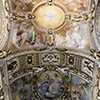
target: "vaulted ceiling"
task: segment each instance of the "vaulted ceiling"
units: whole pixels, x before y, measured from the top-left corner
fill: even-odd
[[[100,51],[100,8],[100,1],[96,0],[1,0],[0,3],[0,70],[0,100],[75,100],[100,100],[99,92],[100,92]]]

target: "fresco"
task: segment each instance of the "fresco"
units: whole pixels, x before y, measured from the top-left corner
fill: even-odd
[[[36,1],[30,0],[11,0],[12,9],[16,11],[17,12],[27,11],[31,11],[35,5],[36,3]]]
[[[89,48],[89,43],[88,32],[88,28],[87,23],[84,23],[74,22],[67,25],[70,25],[66,27],[68,28],[64,28],[60,33],[60,31],[57,33],[55,33],[55,46],[58,47],[66,47],[75,48],[84,49]],[[17,48],[22,48],[37,46],[42,46],[46,45],[46,34],[45,34],[41,32],[38,34],[33,25],[31,22],[23,21],[25,22],[18,22],[14,23],[12,30],[12,36],[13,34],[12,43]]]
[[[90,0],[56,0],[62,2],[64,4],[68,10],[69,11],[75,12],[79,11],[83,11],[88,10],[89,4],[90,4]]]
[[[35,39],[35,43],[34,46],[45,46],[46,42],[45,38],[46,40],[46,34],[37,34]]]
[[[72,77],[71,84],[72,84],[71,87],[71,94],[72,100],[91,100],[92,88],[92,86],[90,84],[78,77],[73,75]]]
[[[61,76],[58,72],[54,71],[48,71],[44,73],[43,73],[40,78],[38,84],[38,91],[40,95],[44,98],[49,99],[54,99],[58,98],[63,95],[64,91],[64,84]]]
[[[32,100],[32,93],[33,95],[32,90],[32,79],[31,75],[26,75],[28,76],[25,76],[17,80],[11,84],[11,90],[12,96],[12,100]]]
[[[65,47],[76,48],[83,49],[87,46],[89,41],[88,40],[88,29],[86,28],[88,28],[86,23],[82,23],[74,22],[70,24],[67,28],[68,29],[64,29],[66,30],[64,34],[64,36],[62,33],[56,34],[55,43],[56,46],[60,47]],[[62,45],[63,43],[63,46]]]
[[[30,22],[26,21],[22,22],[15,22],[13,27],[12,30],[12,44],[15,46],[14,49],[19,48],[25,48],[37,46],[46,46],[46,37],[47,31],[51,29],[54,31],[54,35],[55,43],[54,43],[56,47],[61,47],[67,48],[65,47],[74,48],[89,50],[90,48],[89,39],[90,41],[89,37],[88,39],[89,31],[88,23],[84,21],[78,22],[74,22],[67,20],[65,20],[65,15],[67,15],[67,13],[74,11],[76,11],[75,14],[79,12],[77,11],[83,11],[88,10],[90,0],[58,0],[50,1],[54,4],[52,5],[47,5],[47,2],[44,0],[11,0],[11,2],[13,10],[18,11],[16,12],[25,11],[25,12],[30,11],[33,15],[34,13],[35,17],[34,20],[30,20]],[[49,0],[48,2],[50,2]],[[39,35],[38,33],[39,31]]]
[[[36,34],[34,30],[34,27],[30,25],[32,24],[28,22],[23,22],[21,23],[16,23],[15,26],[13,34],[13,40],[12,41],[17,48],[19,47],[32,46],[34,44],[35,38],[35,34]]]
[[[12,36],[13,34],[12,42],[16,48],[21,48],[25,47],[23,48],[28,47],[33,47],[33,45],[37,46],[41,46],[42,45],[43,47],[44,43],[44,38],[46,37],[42,34],[38,34],[36,33],[34,28],[31,22],[26,22],[28,21],[24,22],[26,21],[22,22],[18,22],[14,23],[14,26],[12,30]]]
[[[62,3],[54,2],[54,5],[48,6],[46,2],[42,2],[40,5],[36,6],[36,7],[33,11],[32,13],[34,13],[36,17],[34,23],[35,24],[36,24],[38,28],[39,25],[39,28],[43,28],[41,30],[44,28],[46,30],[52,29],[56,30],[64,26],[65,22],[65,16],[66,8],[62,5],[60,4]]]
[[[12,9],[18,12],[20,12],[25,11],[23,12],[28,11],[33,11],[31,10],[35,7],[34,6],[43,1],[46,1],[44,0],[11,0],[11,3]],[[73,12],[82,11],[88,10],[90,2],[90,0],[55,0],[61,2],[64,6],[65,4],[65,6],[68,10],[69,11],[73,11],[71,12],[75,11]]]

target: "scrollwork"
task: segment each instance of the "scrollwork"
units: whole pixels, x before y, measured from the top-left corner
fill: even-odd
[[[5,57],[11,53],[11,50],[7,49],[9,50],[0,50],[0,58],[1,58]]]

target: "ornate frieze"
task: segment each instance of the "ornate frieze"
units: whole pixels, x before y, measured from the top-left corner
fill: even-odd
[[[8,78],[8,82],[6,82],[4,83],[8,86],[4,89],[9,89],[10,92],[8,93],[10,99],[18,98],[20,93],[24,97],[22,98],[32,98],[33,100],[50,99],[57,100],[61,100],[62,97],[64,100],[72,98],[72,99],[76,97],[75,96],[76,94],[81,96],[82,95],[80,91],[76,92],[78,93],[74,92],[77,91],[77,88],[82,89],[83,86],[86,90],[88,87],[87,93],[89,94],[84,95],[84,97],[90,98],[90,94],[89,93],[92,93],[92,88],[93,72],[95,65],[93,59],[94,58],[90,59],[84,56],[73,53],[68,52],[68,50],[64,52],[56,51],[36,51],[32,50],[34,51],[29,51],[24,54],[23,51],[21,54],[21,51],[18,55],[14,56],[15,55],[8,56],[8,59],[6,58],[5,66],[7,66],[7,69],[3,68],[4,72],[3,70],[2,75],[4,74],[4,80]],[[17,90],[17,94],[13,91]],[[75,81],[76,79],[78,82],[78,83]],[[85,94],[85,90],[83,91]],[[29,97],[28,96],[28,94],[30,94]],[[62,60],[63,58],[63,62]],[[55,85],[56,83],[56,87]],[[75,89],[76,87],[76,91]],[[25,94],[26,92],[26,96]]]

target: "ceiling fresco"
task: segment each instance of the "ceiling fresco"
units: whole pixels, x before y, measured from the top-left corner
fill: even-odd
[[[87,11],[89,9],[89,5],[91,0],[55,0],[58,2],[64,5],[66,5],[64,6],[68,9],[69,13],[70,11],[74,12],[81,11]],[[43,1],[46,1],[44,0],[34,0],[36,1],[30,0],[20,0],[22,1],[18,0],[11,0],[12,8],[12,9],[17,11],[17,12],[21,11],[19,12],[26,11],[31,11],[33,8],[35,6],[39,3]],[[52,1],[56,1],[54,0],[49,0]]]
[[[100,46],[99,32],[100,28],[99,29],[100,20],[99,22],[100,13],[98,14],[100,6],[100,2],[96,0],[2,0],[0,3],[0,100],[100,100],[100,69],[100,54],[99,50]]]
[[[12,49],[13,50],[25,48],[30,48],[34,47],[47,46],[48,48],[48,43],[51,47],[51,45],[55,48],[75,48],[84,50],[88,50],[91,48],[90,37],[89,23],[88,19],[85,19],[85,17],[89,17],[87,15],[89,11],[90,7],[90,0],[46,0],[48,1],[42,0],[34,0],[36,1],[30,0],[10,0],[8,1],[9,7],[8,14],[10,14],[11,25],[11,29],[9,33],[10,35],[9,39],[9,43],[7,44],[8,48]],[[11,15],[10,13],[10,9],[12,12],[12,14]],[[19,19],[18,17],[19,15]],[[51,34],[50,32],[51,30]]]

